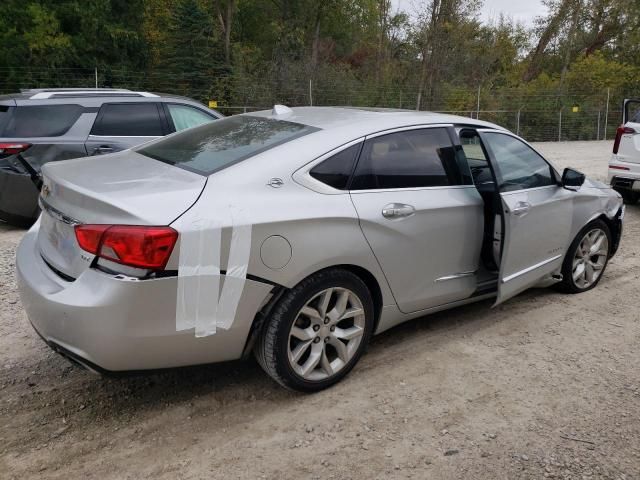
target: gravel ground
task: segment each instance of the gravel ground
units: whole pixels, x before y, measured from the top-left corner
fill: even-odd
[[[48,349],[31,329],[19,302],[13,273],[15,246],[24,232],[0,225],[0,478],[248,478],[466,478],[522,478],[623,479],[640,478],[640,326],[638,297],[640,254],[640,206],[629,207],[622,245],[597,289],[581,295],[562,295],[550,290],[531,290],[494,309],[488,301],[406,323],[374,339],[367,354],[348,378],[330,390],[309,396],[287,392],[270,381],[252,361],[191,368],[122,379],[101,378],[75,367]],[[604,142],[537,145],[558,166],[572,165],[604,181],[611,144]]]

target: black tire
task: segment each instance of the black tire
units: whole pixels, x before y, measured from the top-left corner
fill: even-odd
[[[373,332],[374,318],[374,307],[370,291],[362,280],[356,275],[346,270],[335,268],[321,271],[307,278],[283,295],[274,307],[273,312],[256,343],[254,354],[258,362],[268,375],[284,387],[294,390],[307,393],[319,391],[329,387],[338,382],[348,374],[358,361],[365,349]],[[362,303],[365,317],[365,323],[363,335],[355,353],[347,363],[336,373],[326,379],[310,381],[297,374],[290,364],[288,356],[290,330],[300,311],[307,302],[324,290],[333,287],[346,288],[355,294]]]
[[[634,205],[640,200],[640,193],[628,191],[624,190],[625,191],[620,191],[622,197],[625,204]]]
[[[559,290],[565,293],[575,294],[585,292],[596,287],[604,274],[611,254],[612,244],[612,234],[607,224],[602,219],[596,219],[588,224],[580,230],[571,244],[565,257],[561,271],[563,279],[557,286]],[[598,228],[606,234],[608,242],[608,250],[605,264],[596,280],[590,285],[584,288],[576,284],[573,278],[573,261],[580,243],[585,235],[592,230]]]

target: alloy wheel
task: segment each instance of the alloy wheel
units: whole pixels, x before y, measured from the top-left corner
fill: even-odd
[[[575,285],[581,289],[586,289],[593,285],[599,278],[607,262],[609,250],[609,242],[606,234],[601,228],[595,228],[586,233],[579,243],[575,253],[572,265],[572,274]]]
[[[288,340],[288,355],[289,363],[298,376],[310,381],[319,381],[328,378],[342,370],[356,354],[365,332],[365,312],[361,299],[353,292],[345,288],[334,287],[323,290],[311,298],[301,309],[291,327]]]

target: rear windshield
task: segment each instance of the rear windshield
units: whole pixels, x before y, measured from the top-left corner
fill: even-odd
[[[135,150],[141,154],[172,165],[204,175],[209,175],[226,167],[277,146],[318,130],[314,127],[292,122],[243,115],[223,119],[186,130]]]
[[[12,138],[55,137],[63,135],[70,129],[84,111],[83,106],[71,104],[72,105],[44,105],[36,106],[0,107],[0,136]]]

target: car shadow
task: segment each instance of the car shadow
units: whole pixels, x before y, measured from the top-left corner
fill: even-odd
[[[66,372],[61,377],[71,384],[59,390],[81,390],[82,401],[92,408],[93,414],[100,417],[134,411],[138,413],[161,409],[168,405],[189,405],[196,399],[208,398],[217,401],[223,398],[227,405],[240,403],[258,398],[285,401],[295,401],[304,394],[288,391],[271,380],[251,356],[248,360],[206,365],[176,368],[158,371],[133,373],[115,376],[97,376],[77,366],[62,365],[66,360],[60,358],[55,369],[63,368]],[[378,363],[378,357],[387,356],[390,349],[403,350],[408,347],[404,342],[418,342],[442,349],[452,338],[457,339],[456,330],[464,331],[464,336],[482,330],[500,321],[490,308],[494,300],[486,300],[480,302],[433,314],[405,322],[373,338],[365,355],[352,375],[361,375]],[[548,289],[527,291],[510,302],[529,303],[539,297],[559,295]],[[91,399],[100,399],[94,404]]]

